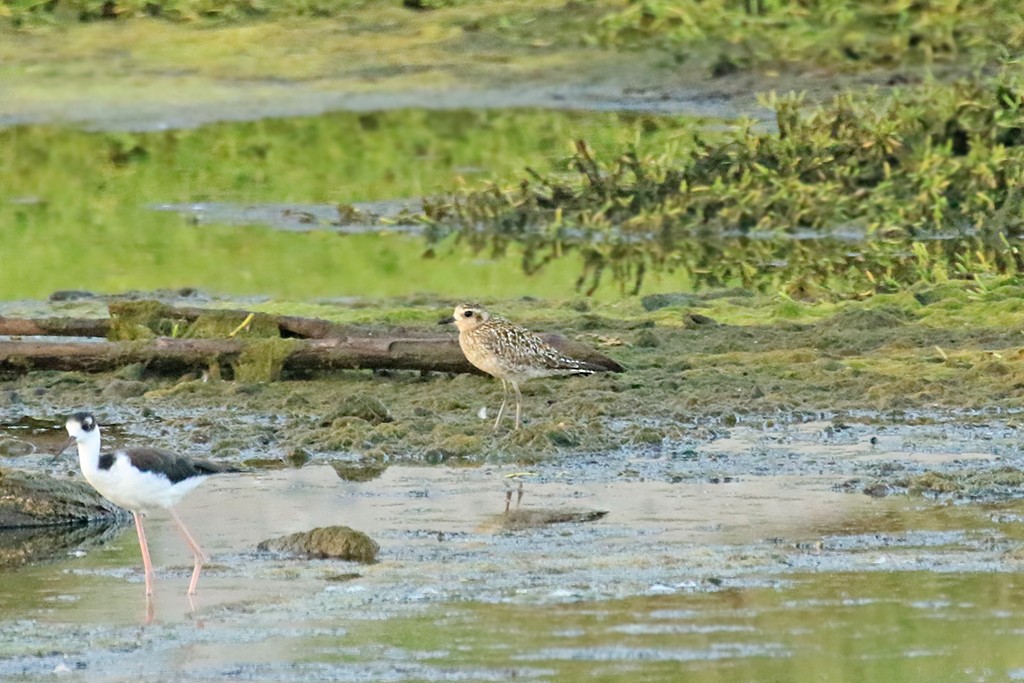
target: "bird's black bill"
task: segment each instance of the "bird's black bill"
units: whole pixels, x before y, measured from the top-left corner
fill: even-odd
[[[451,316],[438,321],[438,325],[451,324],[455,323],[455,316]]]
[[[55,454],[51,461],[51,464],[56,463],[60,458],[63,453],[76,442],[76,437],[70,437],[61,447]]]

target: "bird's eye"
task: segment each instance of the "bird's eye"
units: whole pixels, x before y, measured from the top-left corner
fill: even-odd
[[[466,310],[463,315],[468,318],[472,317],[473,315],[473,311],[469,310]]]

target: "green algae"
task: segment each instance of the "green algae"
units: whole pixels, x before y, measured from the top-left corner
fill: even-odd
[[[295,340],[283,339],[276,337],[274,338],[247,341],[234,367],[235,379],[240,382],[266,382],[275,380],[280,377],[285,359],[295,350]]]
[[[143,339],[150,339],[156,336],[173,336],[177,325],[183,322],[166,319],[165,314],[168,307],[160,302],[151,300],[131,301],[111,302],[108,306],[111,321],[107,338],[112,341],[131,341]]]
[[[240,338],[278,338],[280,334],[279,328],[270,316],[257,314],[253,315],[242,312],[235,312],[211,310],[198,315],[187,327],[180,336],[187,338],[225,338],[229,337]]]
[[[278,326],[270,316],[258,313],[253,314],[237,311],[211,309],[189,318],[178,309],[159,301],[144,299],[143,300],[111,301],[108,305],[110,316],[110,325],[108,337],[111,341],[149,339],[158,336],[178,338],[277,338],[280,334]]]
[[[345,420],[340,418],[354,418],[375,425],[392,421],[393,417],[385,404],[377,398],[366,394],[356,394],[341,397],[333,411],[322,419],[324,424],[333,426],[349,424],[351,420]]]
[[[132,412],[187,414],[232,405],[236,410],[273,417],[273,430],[238,424],[228,436],[205,429],[208,444],[218,454],[283,461],[284,454],[300,447],[313,462],[349,461],[474,464],[507,461],[535,462],[567,453],[595,453],[621,448],[658,450],[711,426],[727,428],[771,419],[797,419],[804,411],[863,411],[867,420],[879,420],[879,410],[902,416],[917,410],[999,410],[1023,408],[1024,355],[1021,351],[1021,312],[1011,305],[1020,292],[1012,277],[917,290],[932,295],[924,304],[913,293],[879,295],[860,301],[800,301],[798,316],[781,318],[776,313],[790,301],[763,295],[743,296],[733,290],[691,294],[650,312],[638,299],[612,303],[591,302],[584,313],[556,301],[523,300],[487,301],[489,309],[537,331],[556,331],[603,351],[628,368],[624,374],[532,380],[523,384],[523,429],[516,431],[509,417],[495,433],[493,419],[501,400],[501,385],[490,377],[394,371],[386,373],[349,370],[272,381],[275,353],[287,351],[285,340],[246,340],[245,344],[274,344],[252,374],[219,379],[147,377],[116,388],[118,406]],[[265,313],[299,312],[344,324],[400,316],[403,327],[435,333],[437,320],[449,310],[448,303],[427,299],[414,304],[406,300],[382,300],[350,306],[272,302],[259,306]],[[34,404],[92,405],[111,383],[111,376],[39,372],[4,384],[23,398],[19,410],[31,411]],[[696,309],[719,323],[689,327],[686,316]],[[656,335],[657,346],[632,343],[640,335]]]
[[[929,471],[903,480],[897,480],[897,484],[903,487],[912,494],[961,499],[984,500],[1001,499],[1020,491],[1024,485],[1024,471],[1014,467],[1002,467],[994,469],[966,471],[962,473]]]

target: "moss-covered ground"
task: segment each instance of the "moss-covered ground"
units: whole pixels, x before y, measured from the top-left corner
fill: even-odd
[[[112,376],[38,373],[4,381],[2,397],[4,414],[54,418],[76,405],[96,409],[108,423],[135,423],[142,415],[141,433],[183,429],[201,453],[259,461],[356,460],[366,464],[395,462],[476,464],[492,461],[536,461],[571,453],[595,453],[621,448],[674,451],[740,423],[763,427],[826,416],[885,424],[953,411],[963,420],[1022,407],[1024,380],[1024,300],[1015,281],[927,286],[861,301],[799,301],[729,289],[700,294],[659,295],[606,304],[584,300],[488,300],[489,308],[537,330],[559,331],[596,347],[624,364],[626,373],[534,381],[524,384],[525,427],[516,433],[508,423],[496,434],[479,414],[485,406],[492,418],[500,401],[500,383],[484,376],[357,371],[269,382],[226,381],[188,376],[176,380],[150,376],[140,367],[129,367]],[[360,306],[269,303],[256,307],[269,312],[296,312],[379,329],[398,325],[435,331],[437,319],[448,312],[447,301],[380,300]]]

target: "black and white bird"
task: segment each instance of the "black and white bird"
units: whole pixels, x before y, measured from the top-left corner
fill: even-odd
[[[104,497],[133,513],[144,565],[146,596],[153,594],[153,570],[142,520],[143,513],[156,508],[166,508],[180,530],[194,556],[195,562],[188,592],[191,597],[195,592],[205,555],[173,507],[186,495],[211,475],[235,470],[199,460],[193,460],[166,450],[145,447],[139,448],[118,449],[111,453],[101,454],[100,428],[92,414],[84,412],[72,414],[67,420],[65,426],[70,438],[60,452],[77,443],[80,466],[85,479]]]

